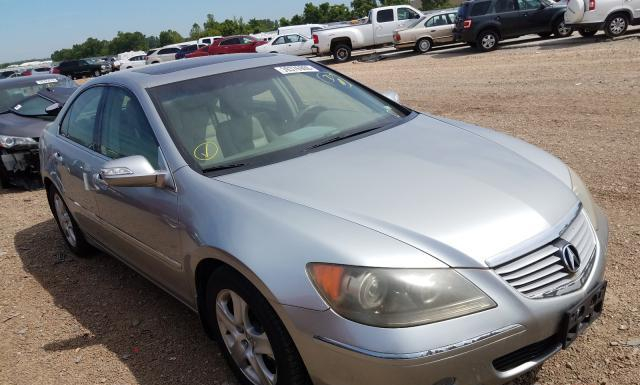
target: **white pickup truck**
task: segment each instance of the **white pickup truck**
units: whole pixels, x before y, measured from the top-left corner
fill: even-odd
[[[320,57],[331,53],[337,62],[344,62],[350,60],[352,50],[379,47],[393,43],[393,36],[394,30],[402,28],[416,19],[422,17],[422,13],[415,8],[408,5],[375,8],[371,10],[365,22],[353,25],[333,27],[315,31],[313,35],[314,44],[311,51]]]

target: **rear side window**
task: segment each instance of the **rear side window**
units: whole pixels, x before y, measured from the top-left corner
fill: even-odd
[[[481,2],[478,2],[473,4],[470,11],[469,16],[480,16],[485,15],[488,13],[491,3],[490,1],[485,1]]]
[[[204,39],[203,38],[202,43],[207,45],[211,44],[211,39]]]
[[[377,13],[376,19],[378,23],[390,22],[394,21],[393,9],[388,9],[386,10],[382,10]]]
[[[442,14],[443,15],[437,15],[429,19],[425,25],[427,27],[431,27],[448,25],[449,23],[448,18],[447,20],[446,15]]]
[[[100,153],[110,158],[115,159],[135,155],[143,155],[154,168],[158,169],[158,145],[152,130],[144,113],[137,99],[130,93],[120,88],[111,87],[108,92],[102,117],[100,140]]]
[[[236,38],[233,38],[223,41],[219,44],[220,46],[233,45],[240,44],[240,39]]]
[[[158,55],[162,55],[176,53],[180,50],[177,48],[165,48],[167,49],[163,49],[158,52]]]
[[[494,9],[495,13],[498,13],[511,12],[516,10],[516,8],[514,0],[498,0],[495,2]]]
[[[60,134],[87,148],[94,149],[94,135],[98,110],[104,89],[103,87],[93,87],[84,92],[75,99],[69,109],[61,125],[61,129]]]

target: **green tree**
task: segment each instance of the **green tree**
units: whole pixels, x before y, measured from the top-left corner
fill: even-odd
[[[177,32],[177,31],[169,29],[171,30],[161,31],[159,35],[160,42],[160,46],[164,46],[166,45],[180,43],[184,41],[183,37]]]
[[[380,5],[383,6],[402,5],[410,5],[411,2],[407,0],[380,0]]]
[[[147,47],[145,50],[156,48],[160,47],[160,40],[158,36],[152,36],[154,35],[150,36],[147,36],[146,39],[146,43]]]
[[[347,6],[343,4],[339,4],[337,5],[333,5],[329,8],[328,15],[326,22],[330,22],[345,21],[350,20],[352,17],[351,12]]]
[[[354,0],[351,2],[352,14],[353,18],[358,18],[363,17],[368,15],[369,11],[373,8],[377,7],[377,0]]]
[[[203,36],[203,30],[201,26],[197,23],[194,23],[192,26],[191,30],[189,35],[191,39],[197,39]]]
[[[145,51],[149,48],[146,36],[140,32],[125,32],[119,31],[116,37],[113,38],[109,43],[108,47],[108,51],[113,54],[122,53],[122,52],[131,51],[141,50]]]
[[[446,7],[448,4],[448,0],[422,0],[421,2],[422,6],[421,8],[423,11],[426,10],[436,9]]]
[[[279,27],[283,27],[286,26],[291,25],[289,20],[287,18],[284,17],[280,18],[279,23],[278,21]]]

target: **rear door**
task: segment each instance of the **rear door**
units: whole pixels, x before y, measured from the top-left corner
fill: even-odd
[[[165,188],[145,187],[112,187],[102,183],[96,197],[100,215],[104,228],[104,244],[124,260],[155,280],[164,283],[171,291],[179,291],[178,287],[172,287],[178,281],[177,276],[182,269],[182,262],[179,257],[178,217],[177,194],[174,187]],[[156,170],[168,170],[152,129],[136,97],[126,89],[118,87],[109,87],[101,117],[99,147],[99,151],[103,158],[103,162],[132,155],[143,155]]]
[[[516,0],[496,0],[494,4],[494,18],[500,26],[500,32],[503,38],[518,36],[528,33],[523,30],[523,18],[520,11],[517,7]]]
[[[374,44],[378,45],[383,44],[391,43],[393,40],[393,32],[396,28],[394,9],[391,8],[389,9],[378,10],[375,15],[374,32]]]
[[[60,180],[63,194],[69,208],[82,229],[97,239],[100,228],[97,217],[98,212],[96,197],[96,189],[92,175],[99,171],[103,162],[96,152],[97,144],[97,124],[105,91],[105,87],[91,87],[75,98],[62,120],[59,131],[59,143],[54,154],[56,165],[56,172]]]
[[[453,40],[453,30],[454,24],[450,20],[446,14],[440,14],[431,17],[425,24],[425,26],[434,43],[442,43],[449,42]]]

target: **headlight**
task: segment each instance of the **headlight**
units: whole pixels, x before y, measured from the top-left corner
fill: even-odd
[[[569,169],[570,175],[572,183],[572,188],[577,197],[581,201],[584,208],[592,224],[596,230],[598,229],[597,225],[596,214],[592,196],[585,184],[579,176],[570,168]]]
[[[335,312],[348,319],[364,324],[381,327],[406,327],[437,322],[478,312],[495,307],[495,302],[468,280],[452,269],[399,269],[371,268],[315,263],[310,263],[307,268],[312,281],[318,291]]]
[[[11,148],[17,146],[27,145],[34,144],[38,144],[34,139],[25,137],[17,137],[0,135],[0,147],[7,148]]]

